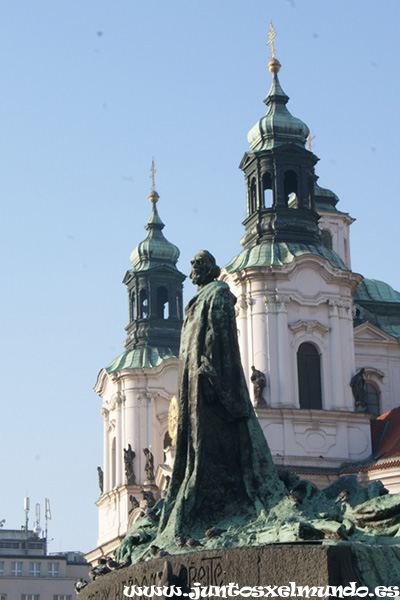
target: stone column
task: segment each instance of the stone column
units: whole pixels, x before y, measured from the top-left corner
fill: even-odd
[[[110,482],[111,478],[110,469],[110,456],[109,433],[109,410],[102,406],[101,413],[103,420],[103,493],[106,493],[110,491]]]
[[[351,379],[355,372],[354,336],[353,318],[352,311],[352,301],[350,300],[343,300],[339,306],[340,322],[340,330],[341,328],[340,338],[343,350],[341,354],[342,370],[342,374],[343,406],[348,410],[353,411],[355,406],[354,400],[350,384]]]
[[[124,442],[122,432],[122,409],[121,411],[122,401],[121,395],[118,391],[114,397],[115,402],[116,406],[116,481],[115,479],[116,486],[122,485],[124,482],[124,465],[123,454]]]
[[[280,295],[277,290],[274,294],[268,294],[265,298],[267,310],[270,314],[269,325],[269,335],[271,341],[272,327],[272,320],[276,321],[276,360],[272,355],[273,349],[270,347],[271,378],[271,400],[273,406],[290,406],[294,404],[293,395],[293,391],[291,388],[291,380],[289,376],[290,356],[290,350],[288,330],[287,305],[290,301],[290,296]],[[278,396],[276,399],[272,397],[274,387],[277,392]],[[273,386],[272,380],[275,376],[277,385]],[[274,362],[276,367],[277,375],[275,375]]]
[[[329,300],[328,303],[329,309],[330,331],[330,335],[329,339],[330,343],[331,383],[331,406],[325,406],[326,409],[345,409],[343,394],[343,374],[342,367],[340,325],[339,306],[341,301],[337,300]]]

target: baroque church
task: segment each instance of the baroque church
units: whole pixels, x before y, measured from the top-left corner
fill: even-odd
[[[239,165],[245,176],[247,212],[242,241],[243,250],[222,269],[221,275],[237,298],[236,311],[241,357],[252,400],[276,465],[324,487],[343,474],[357,474],[362,484],[378,478],[393,492],[400,491],[400,444],[398,440],[400,372],[400,294],[381,281],[369,280],[351,270],[349,236],[353,217],[337,208],[339,200],[335,193],[318,185],[314,167],[319,159],[312,151],[307,125],[288,111],[288,99],[277,78],[281,66],[272,48],[269,66],[273,81],[265,101],[267,112],[248,133],[249,148]],[[95,390],[102,400],[101,413],[104,425],[103,467],[98,467],[100,495],[96,503],[99,517],[98,546],[85,557],[92,563],[113,552],[136,519],[167,486],[173,463],[180,331],[184,316],[182,293],[185,276],[176,268],[180,250],[165,238],[157,206],[159,196],[155,190],[153,164],[153,186],[149,197],[151,208],[146,237],[130,254],[131,266],[122,282],[127,286],[129,313],[124,352],[99,373]]]

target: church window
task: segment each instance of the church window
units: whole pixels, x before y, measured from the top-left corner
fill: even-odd
[[[263,186],[263,196],[264,208],[268,208],[272,207],[273,203],[273,202],[272,179],[270,173],[265,173],[262,180]]]
[[[169,317],[169,311],[168,292],[165,287],[158,287],[156,296],[157,310],[157,317],[161,319],[165,319]]]
[[[287,170],[284,175],[284,194],[286,199],[286,203],[289,208],[298,208],[298,183],[297,174],[291,170]]]
[[[304,343],[300,345],[297,354],[298,378],[299,398],[300,408],[305,409],[322,409],[321,375],[320,362],[320,356],[316,347],[310,343]]]
[[[251,183],[250,192],[250,214],[251,214],[256,211],[257,206],[256,197],[256,181],[254,178]]]
[[[367,406],[367,412],[375,416],[379,416],[380,412],[380,395],[379,391],[376,386],[369,382],[365,383],[365,402]]]
[[[309,176],[308,183],[308,208],[312,208],[313,206],[313,199],[314,183],[313,179],[310,177]]]
[[[178,318],[182,318],[182,302],[181,295],[178,293],[177,292],[176,299],[176,314]]]
[[[136,310],[135,303],[136,299],[135,292],[132,292],[131,297],[131,319],[132,321],[135,320],[136,316]]]
[[[143,289],[140,292],[140,317],[144,319],[148,318],[149,312],[149,308],[148,295],[147,290]]]
[[[322,230],[322,241],[325,246],[329,249],[332,250],[332,235],[329,230]]]

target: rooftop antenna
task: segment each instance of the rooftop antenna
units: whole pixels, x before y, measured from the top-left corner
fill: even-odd
[[[51,520],[50,502],[48,498],[45,498],[44,509],[45,523],[45,527],[44,536],[47,541],[48,531],[48,520]]]
[[[28,553],[28,539],[29,535],[28,533],[29,521],[29,517],[30,501],[29,497],[25,497],[24,500],[25,520],[25,532],[26,538],[25,551],[27,555]]]
[[[41,532],[40,521],[40,504],[38,503],[36,503],[35,512],[36,519],[35,520],[35,524],[33,530],[35,534],[39,536],[40,532]]]

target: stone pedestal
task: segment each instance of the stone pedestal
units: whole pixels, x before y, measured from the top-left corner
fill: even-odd
[[[347,586],[353,581],[357,586],[361,585],[354,572],[351,548],[347,546],[328,546],[316,543],[297,543],[205,551],[200,551],[164,557],[145,562],[106,574],[98,578],[78,594],[78,600],[121,600],[128,597],[123,593],[126,587],[129,591],[132,586],[160,586],[173,584],[182,587],[183,596],[187,596],[191,589],[201,586],[227,586],[225,596],[220,592],[219,597],[228,598],[243,587],[243,595],[238,593],[237,598],[251,597],[251,591],[247,588],[257,586],[271,586],[272,593],[268,594],[268,587],[258,592],[258,596],[293,598],[300,595],[293,586]],[[229,584],[237,584],[238,587],[231,587],[231,594],[228,590]],[[327,597],[331,594],[322,596],[315,591],[314,597]],[[277,587],[284,586],[279,593]],[[346,596],[352,596],[351,592]]]

